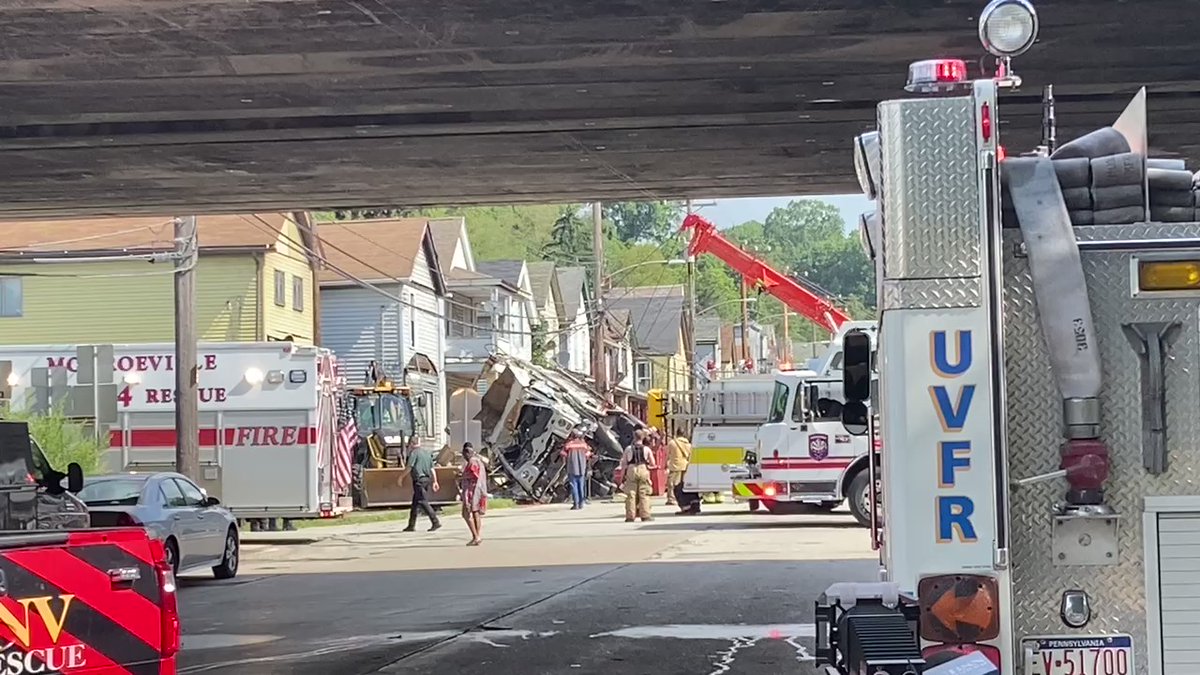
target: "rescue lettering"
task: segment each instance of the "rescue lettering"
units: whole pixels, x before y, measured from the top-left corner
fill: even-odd
[[[946,383],[929,386],[930,399],[943,433],[951,437],[936,443],[938,489],[943,490],[955,490],[959,473],[970,471],[972,464],[970,439],[956,439],[952,437],[962,432],[969,418],[976,385],[959,385],[953,388],[949,382],[967,373],[972,365],[972,332],[968,330],[954,331],[954,350],[951,349],[946,331],[933,331],[930,335],[930,363],[933,374]],[[973,501],[968,495],[938,494],[935,499],[935,518],[937,539],[939,543],[976,541],[977,537],[972,520],[975,508]]]
[[[26,652],[13,649],[0,654],[0,675],[31,675],[70,672],[85,668],[87,664],[86,653],[86,646],[82,644],[74,644],[48,648],[32,649]]]
[[[169,372],[174,370],[175,359],[173,354],[155,354],[153,355],[124,355],[116,358],[114,365],[116,371],[125,373],[134,372]],[[47,357],[47,367],[52,368],[64,368],[73,373],[78,371],[78,361],[76,356],[59,356],[57,357]],[[203,354],[197,364],[200,370],[214,370],[217,366],[217,354]]]
[[[234,429],[234,440],[232,444],[236,446],[290,446],[308,443],[307,427],[295,426],[243,426]]]

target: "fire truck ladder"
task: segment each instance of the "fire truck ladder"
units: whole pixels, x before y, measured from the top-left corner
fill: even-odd
[[[832,333],[836,332],[842,325],[852,319],[847,313],[833,304],[811,283],[803,282],[779,272],[763,261],[750,254],[719,233],[715,225],[696,214],[689,214],[681,226],[681,231],[691,231],[691,239],[688,248],[689,256],[707,252],[720,259],[741,275],[750,286],[761,291],[766,291],[786,304],[789,308]]]

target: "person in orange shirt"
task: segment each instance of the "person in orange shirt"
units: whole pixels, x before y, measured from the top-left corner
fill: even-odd
[[[585,488],[589,465],[592,453],[590,448],[579,429],[572,429],[561,453],[566,465],[568,480],[573,502],[572,510],[579,510],[583,508],[586,495]]]

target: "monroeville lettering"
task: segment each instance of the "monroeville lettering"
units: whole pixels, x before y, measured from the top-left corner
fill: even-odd
[[[116,356],[114,366],[116,371],[123,372],[169,372],[174,370],[175,358],[173,354],[154,354],[150,355],[128,355]],[[78,359],[74,356],[54,356],[46,358],[49,369],[64,368],[73,373],[78,371]],[[217,354],[205,354],[200,357],[197,364],[200,370],[214,370],[217,366]]]

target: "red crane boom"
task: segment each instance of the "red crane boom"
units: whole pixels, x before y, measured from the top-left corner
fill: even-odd
[[[748,253],[720,234],[715,225],[696,214],[688,214],[681,227],[681,231],[691,231],[691,239],[687,250],[690,255],[709,253],[720,259],[743,277],[749,285],[761,291],[766,291],[781,301],[794,311],[831,332],[836,332],[841,325],[853,318],[825,298],[794,279],[777,271],[765,262]]]

